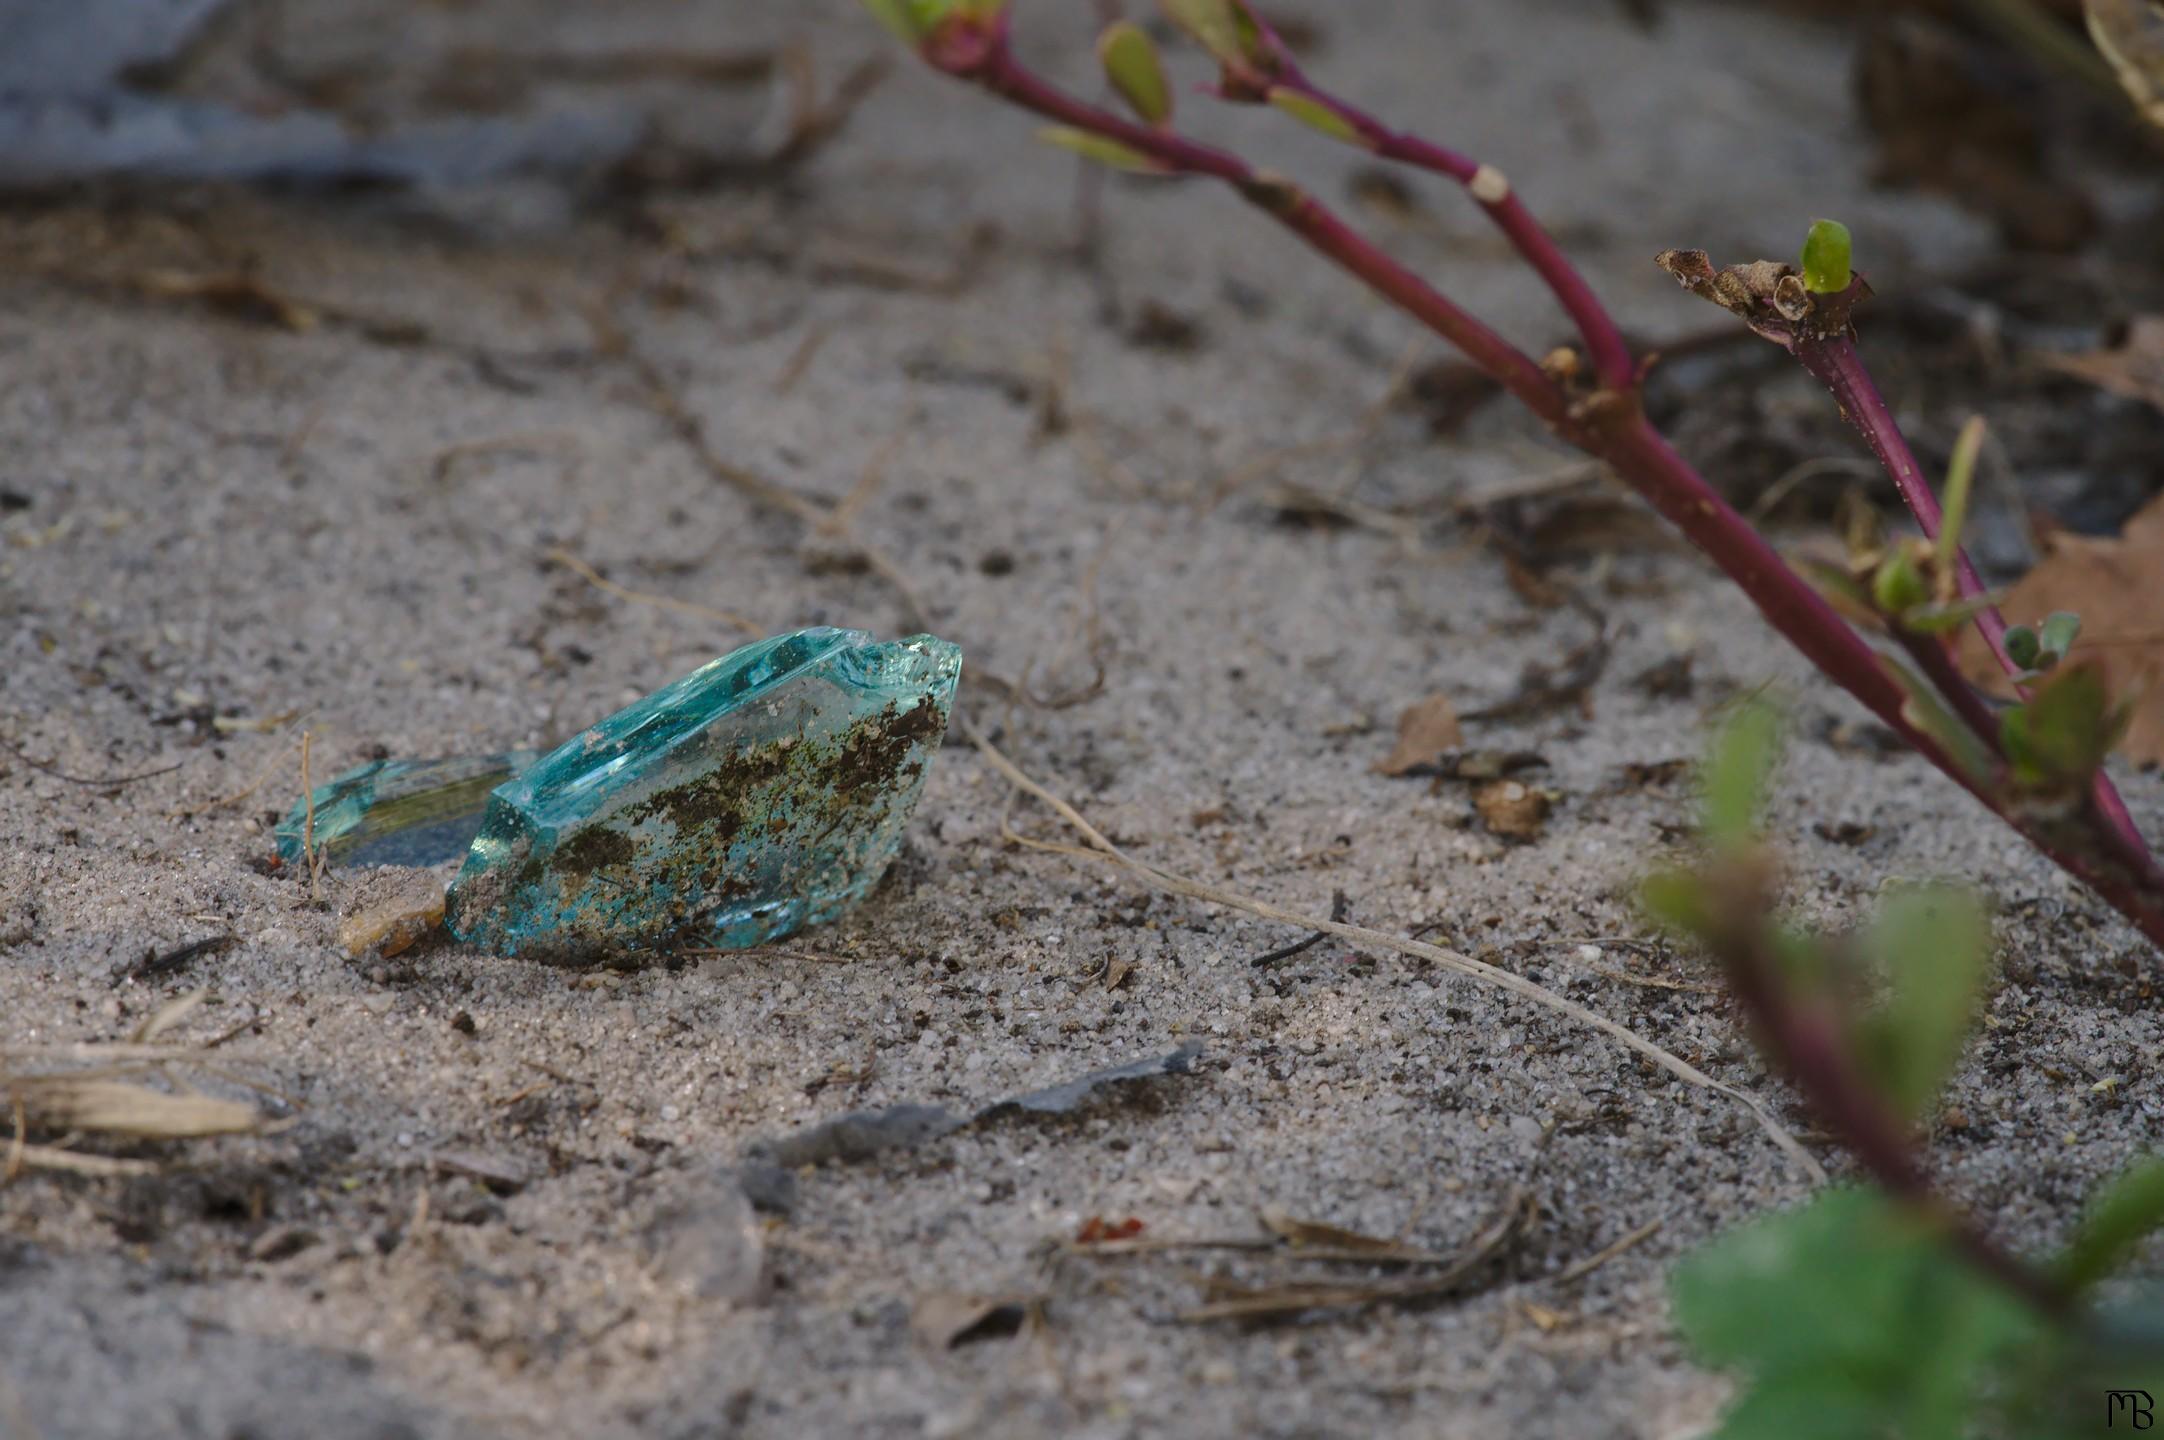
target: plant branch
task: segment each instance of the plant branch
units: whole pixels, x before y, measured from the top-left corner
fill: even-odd
[[[1898,424],[1850,338],[1845,333],[1824,337],[1800,332],[1790,348],[1805,369],[1829,388],[1840,410],[1888,472],[1927,539],[1939,542],[1942,518],[1940,506]],[[2094,782],[2096,810],[2106,825],[2117,834],[2117,850],[2138,852],[2155,871],[2154,858],[2111,780],[2100,768]],[[1987,606],[1975,615],[1976,627],[2007,676],[2018,679],[2024,669],[2010,656],[2004,642],[2006,623],[1996,606]],[[1972,599],[1985,594],[1983,583],[1957,537],[1951,540],[1959,594]],[[1959,692],[1947,692],[1949,701],[1959,701]]]
[[[1311,246],[1461,350],[1562,438],[1605,463],[1648,500],[1741,588],[1771,624],[1832,680],[2068,872],[2085,881],[2164,950],[2164,878],[2152,860],[2129,863],[2139,840],[2109,824],[2096,827],[2103,842],[2023,814],[1993,777],[1968,773],[1905,712],[1906,693],[1874,650],[1645,419],[1632,394],[1611,389],[1575,394],[1508,341],[1384,252],[1288,179],[1252,166],[1228,152],[1187,139],[1164,125],[1141,125],[1073,97],[1025,68],[1009,46],[1006,10],[987,16],[957,13],[918,40],[919,52],[932,67],[1111,147],[1115,155],[1160,173],[1219,179]],[[1702,255],[1673,252],[1704,270],[1671,270],[1711,299],[1718,280]],[[1907,451],[1889,420],[1874,432],[1896,457]],[[1911,456],[1905,468],[1929,498]],[[1853,387],[1856,367],[1833,367]],[[1838,328],[1845,328],[1848,297],[1842,297]],[[1770,339],[1784,337],[1754,322]]]
[[[1621,331],[1581,274],[1519,198],[1506,176],[1495,168],[1404,131],[1397,130],[1310,81],[1266,21],[1242,0],[1242,5],[1272,57],[1274,86],[1298,94],[1332,112],[1355,132],[1359,143],[1380,157],[1446,176],[1463,186],[1550,290],[1582,336],[1602,385],[1624,393],[1637,386],[1637,363]]]
[[[1771,1053],[1782,1063],[1821,1119],[1878,1184],[1890,1194],[1942,1226],[1949,1240],[1973,1263],[2047,1315],[2062,1316],[2070,1309],[2072,1297],[2052,1278],[1997,1245],[1974,1220],[1939,1193],[1916,1154],[1906,1125],[1893,1113],[1854,1062],[1837,1016],[1824,1007],[1799,1004],[1785,981],[1782,963],[1769,939],[1766,918],[1771,906],[1758,876],[1729,888],[1709,880],[1709,889],[1724,889],[1728,899],[1713,916],[1714,930],[1705,936]]]
[[[1558,427],[1568,424],[1567,401],[1559,388],[1527,354],[1390,258],[1286,178],[1256,169],[1236,156],[1157,127],[1143,126],[1066,94],[1022,66],[1005,40],[1004,17],[998,27],[982,30],[951,26],[928,41],[923,51],[934,68],[976,84],[1022,108],[1069,127],[1109,139],[1145,157],[1169,173],[1213,178],[1228,184],[1256,206],[1449,341],[1543,420]]]

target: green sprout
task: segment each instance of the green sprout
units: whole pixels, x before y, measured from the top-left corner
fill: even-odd
[[[1813,223],[1802,249],[1801,267],[1806,289],[1819,294],[1838,294],[1847,291],[1852,282],[1852,240],[1849,228],[1837,221],[1821,219]]]

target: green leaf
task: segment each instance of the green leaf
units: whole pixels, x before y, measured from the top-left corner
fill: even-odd
[[[1927,604],[1910,609],[1898,618],[1903,629],[1920,634],[1943,634],[1957,629],[2000,601],[2004,597],[1996,594],[1986,594],[1941,604]]]
[[[2076,1290],[2089,1288],[2119,1268],[2148,1234],[2164,1223],[2164,1159],[2146,1158],[2129,1166],[2099,1192],[2072,1241],[2057,1262],[2057,1271],[2065,1284]]]
[[[860,0],[866,10],[900,39],[913,46],[919,44],[951,13],[974,13],[973,7],[983,4],[985,0]],[[992,6],[994,13],[1003,6],[1004,0]]]
[[[1843,566],[1805,556],[1794,556],[1791,563],[1828,599],[1851,613],[1849,618],[1858,618],[1875,612],[1869,587]]]
[[[1167,174],[1167,168],[1148,155],[1121,142],[1087,131],[1070,127],[1048,127],[1037,132],[1040,140],[1117,169],[1143,174]]]
[[[1823,1193],[1801,1208],[1755,1221],[1720,1237],[1680,1263],[1671,1278],[1675,1321],[1703,1361],[1741,1374],[1747,1385],[1719,1434],[1727,1440],[1802,1440],[1836,1436],[1900,1436],[1907,1440],[1962,1440],[1982,1408],[1996,1401],[1995,1370],[2044,1332],[2039,1318],[1964,1261],[1930,1225],[1873,1190],[1841,1189]]]
[[[2009,658],[2023,670],[2037,669],[2042,649],[2039,636],[2033,628],[2025,625],[2015,625],[2007,628],[2002,640]]]
[[[1880,611],[1888,616],[1899,616],[1910,610],[1925,604],[1932,598],[1931,588],[1918,564],[1913,542],[1904,542],[1888,555],[1874,575],[1872,585],[1873,598]]]
[[[1996,760],[1985,740],[1949,708],[1944,698],[1905,662],[1885,655],[1880,662],[1905,694],[1901,715],[1909,724],[1938,744],[1964,776],[1981,783],[1988,782],[1996,771]]]
[[[1978,415],[1967,421],[1958,437],[1950,462],[1944,496],[1942,522],[1936,542],[1938,562],[1944,577],[1942,596],[1949,599],[1952,595],[1958,549],[1965,524],[1975,475],[1986,431],[1984,419]]]
[[[1812,225],[1802,249],[1801,267],[1806,288],[1814,293],[1835,294],[1846,292],[1852,281],[1852,239],[1848,228],[1836,221],[1821,219]]]
[[[1642,882],[1640,892],[1641,903],[1654,921],[1667,928],[1687,934],[1702,935],[1710,928],[1710,913],[1704,881],[1693,872],[1677,869],[1655,871]]]
[[[1216,58],[1228,65],[1244,65],[1249,59],[1242,17],[1230,0],[1162,0],[1162,7],[1168,18]]]
[[[2050,658],[2042,668],[2049,668],[2049,664],[2069,654],[2083,626],[2079,615],[2069,612],[2055,612],[2042,622],[2037,635],[2043,650]]]
[[[2028,704],[2007,709],[2001,716],[2001,743],[2018,779],[2029,786],[2044,788],[2070,788],[2088,783],[2123,731],[2130,712],[2112,704],[2103,667],[2092,662],[2057,668],[2038,683]]]
[[[1305,93],[1283,86],[1274,86],[1268,92],[1268,101],[1280,110],[1332,139],[1370,149],[1367,139],[1339,111]]]
[[[1858,1023],[1855,1039],[1858,1057],[1884,1096],[1906,1120],[1914,1120],[1933,1100],[1959,1060],[1990,973],[1992,951],[1990,927],[1981,903],[1970,893],[1946,885],[1903,888],[1886,901],[1863,943],[1865,957],[1890,984],[1886,1000]]]
[[[1770,705],[1754,700],[1741,705],[1719,734],[1702,770],[1703,804],[1703,828],[1708,842],[1717,848],[1738,848],[1753,839],[1765,785],[1780,752],[1779,719]]]
[[[1117,22],[1107,28],[1098,41],[1098,55],[1109,82],[1139,118],[1150,125],[1163,125],[1173,114],[1173,99],[1156,46],[1140,26],[1128,21]]]

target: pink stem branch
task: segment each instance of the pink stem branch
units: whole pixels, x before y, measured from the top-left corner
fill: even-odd
[[[1904,713],[1904,694],[1874,651],[1646,421],[1635,404],[1606,393],[1575,404],[1541,368],[1509,342],[1394,260],[1289,181],[1256,169],[1237,157],[1157,127],[1139,125],[1070,96],[1030,72],[1010,53],[1003,17],[992,26],[947,25],[925,42],[921,51],[931,65],[1056,122],[1115,141],[1171,173],[1215,177],[1452,344],[1567,441],[1608,464],[1645,497],[1741,588],[1773,626],[1831,679],[2061,866],[2088,884],[2164,950],[2164,883],[2157,882],[2155,863],[2130,867],[2119,854],[2108,860],[2022,818],[1980,778],[1969,775]]]
[[[1828,386],[1843,416],[1855,427],[1890,476],[1927,539],[1939,540],[1942,510],[1901,430],[1852,341],[1843,336],[1829,339],[1799,337],[1792,350],[1805,369]],[[2100,768],[2094,782],[2095,809],[2115,836],[2117,849],[2134,851],[2154,866],[2153,855],[2111,779]],[[1974,622],[2002,669],[2012,678],[2023,673],[2003,644],[2007,625],[1996,606],[1979,611]],[[1957,546],[1954,554],[1960,595],[1970,599],[1984,595],[1985,587],[1965,551]]]
[[[1630,391],[1637,383],[1637,366],[1627,340],[1586,281],[1520,199],[1502,172],[1404,131],[1396,130],[1309,81],[1258,17],[1266,42],[1277,47],[1275,83],[1331,110],[1355,130],[1366,147],[1381,157],[1447,176],[1463,186],[1547,286],[1583,337],[1601,384],[1615,391]]]
[[[1161,128],[1144,126],[1074,98],[1045,82],[1017,62],[1001,36],[988,35],[979,46],[933,41],[926,51],[934,66],[979,85],[1023,108],[1065,125],[1112,139],[1177,173],[1207,176],[1225,182],[1454,345],[1543,420],[1559,427],[1566,422],[1567,404],[1560,390],[1533,360],[1492,329],[1381,252],[1287,180],[1257,170],[1230,153],[1186,139]]]
[[[1905,1124],[1887,1109],[1876,1088],[1859,1072],[1837,1018],[1816,1007],[1798,1003],[1783,984],[1781,963],[1765,939],[1762,909],[1747,915],[1735,904],[1720,928],[1724,933],[1708,937],[1737,995],[1758,1026],[1770,1052],[1783,1063],[1823,1121],[1879,1185],[1891,1195],[1935,1220],[1966,1258],[2046,1314],[2062,1315],[2071,1299],[2050,1277],[1998,1246],[1974,1220],[1940,1195],[1916,1154]]]

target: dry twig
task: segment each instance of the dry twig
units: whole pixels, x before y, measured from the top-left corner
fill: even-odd
[[[1709,1076],[1667,1050],[1618,1023],[1521,976],[1443,948],[1365,927],[1304,915],[1271,903],[1204,884],[1133,858],[1117,846],[1068,803],[1029,777],[965,716],[957,721],[985,758],[1012,786],[1045,804],[1088,843],[1086,848],[1013,838],[1034,848],[1107,862],[1161,891],[1412,956],[1510,992],[1602,1033],[1685,1082],[1730,1098],[1748,1109],[1766,1133],[1814,1185],[1826,1180],[1823,1167],[1773,1114],[1750,1095]]]

